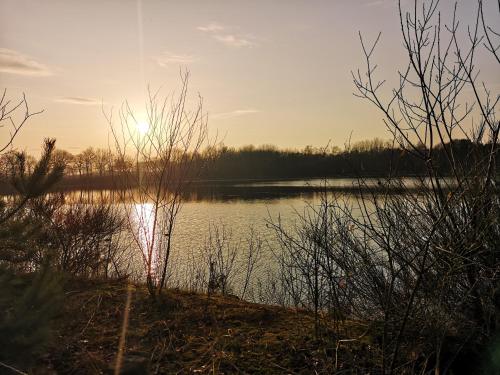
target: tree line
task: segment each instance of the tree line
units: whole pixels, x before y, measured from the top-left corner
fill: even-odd
[[[196,178],[211,180],[301,178],[328,177],[385,177],[393,175],[402,176],[420,176],[425,174],[425,169],[406,148],[381,139],[364,140],[347,145],[342,149],[336,146],[323,148],[310,146],[300,149],[281,149],[273,145],[254,146],[250,145],[237,148],[224,145],[200,151],[191,158],[194,164],[199,164],[201,168],[194,168],[197,172]],[[133,172],[137,165],[132,156],[115,153],[108,149],[89,147],[77,154],[59,149],[54,151],[52,163],[65,165],[65,177],[99,177],[117,175]],[[477,144],[468,139],[459,139],[435,147],[432,154],[433,162],[442,175],[449,175],[451,171],[446,160],[448,150],[452,149],[457,161],[463,164],[471,163],[471,155],[488,154],[489,144]],[[0,156],[0,178],[7,180],[14,174],[14,168],[18,163],[15,152],[11,151]],[[32,172],[37,162],[36,158],[27,154],[24,160],[27,172]],[[418,146],[423,153],[426,149],[426,145]]]

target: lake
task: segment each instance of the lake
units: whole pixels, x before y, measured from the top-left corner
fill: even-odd
[[[330,191],[335,192],[337,197],[356,207],[357,198],[351,191],[335,190],[339,187],[355,188],[357,181],[352,179],[332,179],[326,180],[308,180],[243,182],[233,185],[225,184],[222,190],[215,188],[210,192],[201,194],[193,193],[187,196],[177,217],[172,238],[172,250],[169,266],[169,286],[191,289],[199,289],[206,281],[210,261],[207,258],[207,244],[211,238],[214,243],[217,230],[223,239],[224,256],[230,259],[234,255],[231,284],[236,295],[244,282],[245,264],[247,257],[248,239],[252,232],[261,242],[261,255],[253,271],[252,282],[244,298],[266,302],[265,298],[255,290],[256,286],[270,281],[266,279],[278,271],[274,253],[280,248],[275,232],[270,224],[281,220],[283,227],[293,231],[299,223],[298,215],[308,212],[321,203],[321,186],[333,187]],[[152,222],[149,217],[154,205],[148,201],[141,203],[115,203],[125,211],[129,210],[133,228],[135,224],[136,239],[145,246],[150,241]],[[140,279],[144,268],[137,242],[132,241],[132,236],[125,236],[120,240],[127,249],[127,257],[133,260],[128,271]],[[93,201],[101,199],[114,199],[114,191],[75,191],[68,194],[68,202],[82,198],[87,201]],[[373,179],[366,182],[370,186],[380,186],[378,179]],[[414,185],[415,181],[407,178],[407,184]]]

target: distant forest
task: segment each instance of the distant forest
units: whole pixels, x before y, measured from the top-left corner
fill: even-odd
[[[395,146],[390,142],[379,139],[374,139],[355,143],[342,149],[335,147],[319,148],[308,146],[301,150],[292,150],[280,149],[272,145],[258,146],[247,146],[236,148],[221,145],[214,149],[201,153],[195,160],[203,164],[200,174],[195,178],[203,180],[248,180],[352,177],[360,176],[367,177],[384,177],[390,174],[397,176],[416,176],[424,174],[426,168],[420,163],[416,163],[412,153]],[[75,155],[63,150],[56,150],[54,160],[65,165],[65,178],[71,180],[82,178],[98,181],[103,178],[133,170],[135,166],[133,157],[124,159],[118,157],[108,150],[89,148]],[[467,140],[458,140],[434,149],[433,157],[442,175],[446,175],[450,172],[445,168],[446,153],[452,153],[459,163],[468,164],[474,162],[468,159],[474,149],[483,149],[486,156],[489,144],[474,144]],[[0,162],[0,177],[6,181],[12,175],[16,156],[15,151],[2,155]],[[29,173],[36,164],[36,159],[29,155],[23,163]]]
[[[392,142],[377,139],[361,141],[348,146],[343,150],[336,147],[330,148],[314,148],[309,146],[302,150],[281,150],[273,146],[267,146],[257,147],[249,146],[238,149],[223,147],[218,151],[213,161],[204,171],[201,177],[207,179],[252,179],[346,177],[385,177],[390,175],[399,176],[422,176],[426,170],[422,163],[417,163],[414,154],[394,146]],[[458,162],[467,165],[473,162],[469,157],[475,149],[479,148],[486,158],[491,145],[485,144],[474,144],[468,140],[458,140],[443,147],[439,146],[435,148],[433,157],[442,175],[449,175],[451,171],[447,169],[449,164],[445,162],[447,153],[454,155]]]

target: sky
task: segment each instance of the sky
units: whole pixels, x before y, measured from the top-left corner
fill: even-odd
[[[399,30],[398,9],[394,0],[247,0],[163,0],[0,0],[0,88],[7,88],[7,94],[13,101],[24,92],[33,111],[44,109],[43,113],[32,118],[16,140],[15,147],[36,153],[44,137],[55,137],[60,148],[76,153],[88,147],[108,147],[109,127],[101,110],[115,110],[127,99],[139,116],[143,113],[147,85],[167,95],[180,88],[179,69],[190,71],[189,96],[202,95],[211,133],[230,146],[273,144],[286,148],[302,148],[308,145],[322,147],[328,144],[342,146],[349,138],[353,141],[377,137],[389,138],[380,114],[370,104],[355,97],[351,71],[364,66],[358,32],[371,41],[382,31],[382,38],[375,55],[381,77],[388,79],[388,85],[395,82],[397,69],[405,66],[405,56]],[[463,0],[459,2],[459,15],[467,24],[474,15],[475,0]],[[498,90],[500,79],[493,61],[485,60],[484,76]],[[443,0],[441,6],[445,15],[451,16],[452,0]],[[496,0],[490,0],[487,7],[496,7]],[[405,0],[405,7],[414,2]]]

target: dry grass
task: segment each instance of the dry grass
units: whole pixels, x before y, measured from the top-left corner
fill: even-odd
[[[217,374],[240,373],[292,374],[331,373],[335,371],[337,354],[337,368],[342,373],[347,373],[348,363],[356,362],[356,367],[369,366],[372,355],[368,341],[344,343],[339,343],[340,333],[352,335],[362,332],[363,326],[351,322],[334,331],[325,324],[323,332],[324,339],[318,340],[313,337],[314,327],[313,317],[305,312],[265,305],[253,304],[233,298],[214,296],[208,300],[207,296],[175,290],[168,290],[161,302],[152,303],[148,298],[147,289],[134,285],[121,374],[165,373],[170,374]],[[122,282],[79,282],[68,283],[64,305],[57,323],[54,339],[47,352],[40,360],[35,373],[106,374],[114,371],[127,293],[127,285]]]

